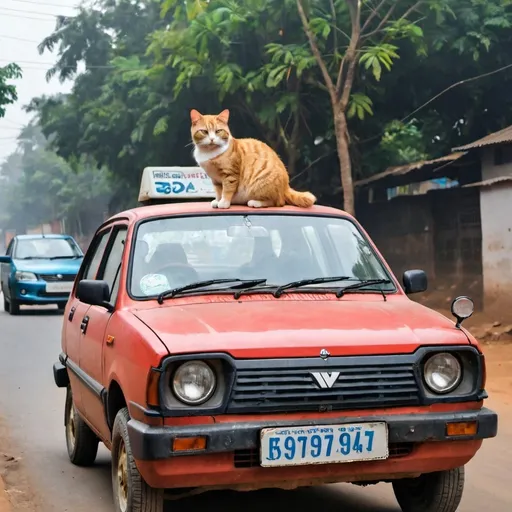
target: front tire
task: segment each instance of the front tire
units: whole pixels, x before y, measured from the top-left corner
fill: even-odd
[[[68,386],[66,398],[65,411],[66,442],[69,459],[75,465],[84,467],[91,466],[95,462],[98,450],[99,440],[95,433],[89,427],[80,416],[73,403],[71,388]]]
[[[127,425],[130,418],[126,407],[118,412],[114,422],[112,444],[112,482],[115,508],[115,512],[163,512],[164,498],[162,489],[155,489],[151,487],[144,481],[137,468],[132,452],[128,434]]]
[[[393,482],[393,489],[397,500],[403,512],[456,512],[460,504],[463,492],[465,477],[465,472],[464,467],[460,467],[451,470],[433,473],[424,474],[417,478],[409,479],[397,480]]]
[[[11,298],[11,300],[8,304],[8,311],[10,315],[15,316],[19,315],[20,313],[20,305],[15,300]],[[4,298],[4,308],[5,306],[5,302],[7,302]]]
[[[5,293],[3,294],[4,296],[3,302],[4,304],[4,311],[7,313],[11,312],[10,311],[10,305],[6,298],[5,297]]]

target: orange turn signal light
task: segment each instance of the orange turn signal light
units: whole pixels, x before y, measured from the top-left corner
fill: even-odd
[[[185,451],[200,451],[206,449],[206,437],[199,436],[197,437],[185,437],[175,438],[173,441],[173,446],[172,448],[174,452]]]
[[[148,406],[158,407],[160,405],[159,400],[159,381],[161,374],[160,372],[153,369],[151,369],[148,375],[146,395],[146,400]]]
[[[467,436],[476,435],[478,430],[478,421],[471,421],[469,422],[461,422],[447,423],[446,428],[447,436]]]

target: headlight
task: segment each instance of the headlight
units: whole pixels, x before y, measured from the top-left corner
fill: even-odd
[[[453,355],[449,353],[439,353],[430,357],[424,365],[424,378],[427,385],[433,392],[440,394],[448,393],[456,388],[460,383],[462,376],[461,366],[457,358]]]
[[[175,372],[173,379],[173,389],[174,393],[178,399],[188,405],[199,405],[207,401],[214,393],[216,386],[216,377],[214,371],[205,363],[201,361],[190,361],[181,365]]]
[[[15,279],[18,281],[37,281],[37,277],[34,273],[21,271],[16,271],[15,274]]]

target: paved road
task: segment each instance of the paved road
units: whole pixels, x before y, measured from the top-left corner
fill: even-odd
[[[21,457],[21,462],[11,462],[12,472],[7,471],[7,483],[31,489],[40,502],[37,510],[44,512],[108,512],[112,510],[108,451],[102,448],[95,467],[86,469],[76,468],[68,462],[64,439],[63,416],[64,392],[54,386],[51,369],[60,349],[60,332],[62,317],[52,310],[28,310],[20,317],[10,317],[0,309],[0,462],[8,460],[6,456]],[[321,508],[322,512],[400,512],[389,485],[381,484],[365,488],[359,488],[349,485],[335,485],[321,488],[288,492],[272,491],[253,493],[211,493],[168,505],[168,511],[195,510],[201,508],[226,512],[283,511],[282,500],[286,500],[286,508],[298,512]],[[504,355],[492,352],[501,380],[492,381],[497,391],[495,400],[488,404],[503,414],[498,438],[488,441],[468,467],[466,489],[460,512],[478,512],[485,510],[504,512],[512,510],[512,414],[511,393],[512,357],[507,361]],[[35,506],[30,496],[26,510],[34,510]],[[28,475],[28,482],[24,484],[23,475]],[[15,511],[26,509],[21,504]]]

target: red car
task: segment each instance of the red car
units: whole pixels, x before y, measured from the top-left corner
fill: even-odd
[[[497,434],[497,414],[482,406],[485,398],[485,359],[478,342],[460,325],[473,311],[472,300],[461,296],[451,304],[457,323],[409,299],[407,295],[427,289],[427,278],[421,270],[406,271],[400,284],[357,220],[340,210],[320,206],[304,209],[292,207],[257,209],[241,206],[219,211],[203,201],[190,202],[190,197],[209,198],[213,193],[199,168],[147,168],[144,173],[140,199],[164,199],[163,204],[140,207],[114,215],[98,229],[83,262],[65,312],[62,334],[62,352],[54,368],[55,383],[67,390],[65,409],[66,441],[71,462],[82,466],[93,465],[100,440],[111,450],[115,510],[119,512],[162,511],[166,493],[185,495],[220,488],[243,490],[275,487],[284,489],[338,482],[361,484],[391,482],[403,512],[454,512],[460,503],[464,482],[464,467],[475,455],[484,440]]]

